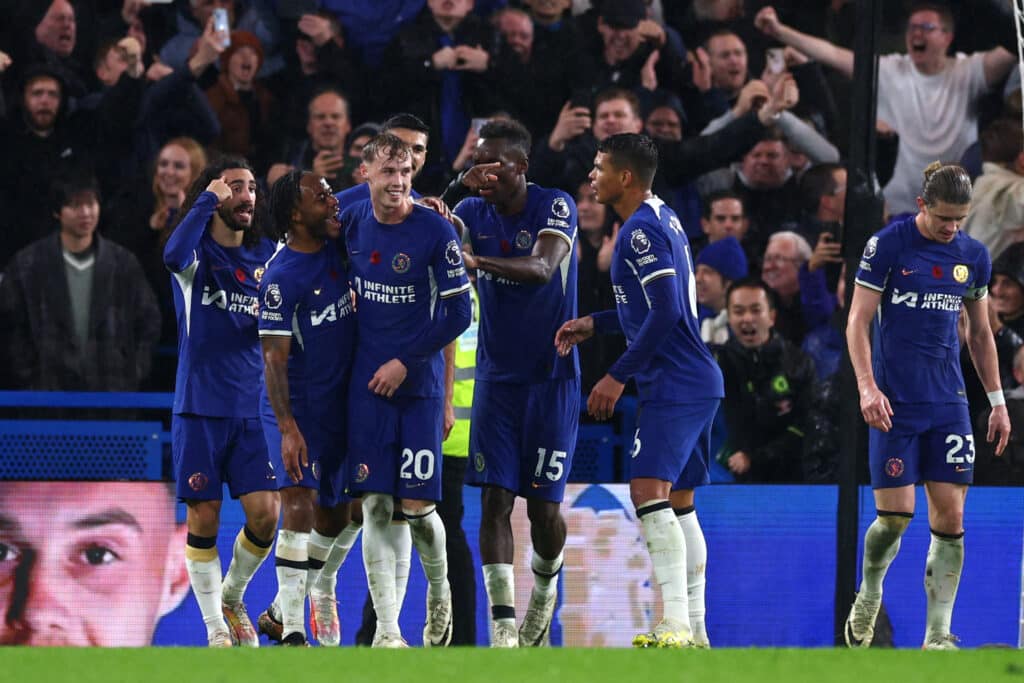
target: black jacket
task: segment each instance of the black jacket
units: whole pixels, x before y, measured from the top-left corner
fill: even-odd
[[[802,453],[809,405],[816,378],[813,361],[797,347],[773,332],[770,340],[758,349],[745,348],[735,338],[712,349],[722,370],[725,386],[724,406],[727,430],[725,455],[742,450],[751,460],[750,471],[736,478],[740,482],[798,482],[803,480]]]
[[[152,348],[160,333],[160,315],[155,298],[136,258],[126,249],[97,235],[88,338],[83,348],[76,339],[60,238],[56,234],[37,241],[16,254],[8,266],[0,283],[0,333],[3,345],[4,373],[11,388],[41,390],[82,391],[135,391],[150,371]]]
[[[441,114],[442,72],[432,68],[431,57],[440,47],[440,41],[444,33],[427,7],[414,21],[403,28],[385,52],[382,74],[387,74],[387,79],[371,90],[379,93],[387,111],[402,111],[415,114],[431,127],[427,160],[419,184],[431,193],[440,193],[447,183],[453,160],[445,158],[442,143]],[[469,14],[456,28],[452,37],[454,45],[480,46],[491,54],[488,70],[482,73],[461,70],[462,105],[467,118],[488,116],[498,110],[502,104],[496,80],[496,35],[494,29],[476,15]]]
[[[670,189],[694,180],[701,175],[726,165],[739,158],[760,140],[764,129],[755,114],[751,113],[731,122],[711,135],[689,137],[677,142],[658,140],[659,164],[652,188],[654,193],[660,196],[668,196]],[[568,142],[561,153],[549,148],[547,136],[535,141],[528,174],[531,181],[546,187],[557,187],[575,196],[581,184],[585,181],[592,167],[598,144],[596,139],[589,131]]]

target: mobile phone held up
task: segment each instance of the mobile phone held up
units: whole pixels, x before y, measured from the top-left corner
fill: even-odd
[[[768,48],[765,53],[766,64],[769,71],[776,74],[783,72],[786,68],[784,52],[783,48]]]
[[[228,13],[225,8],[215,8],[212,14],[214,31],[223,36],[222,43],[224,48],[229,47],[231,43],[230,34],[230,29]]]

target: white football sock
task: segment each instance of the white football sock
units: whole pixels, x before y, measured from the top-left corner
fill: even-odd
[[[563,553],[561,552],[554,558],[549,560],[542,557],[534,549],[530,565],[534,576],[534,590],[539,597],[549,597],[557,592],[558,577],[563,563]]]
[[[388,530],[388,537],[395,553],[395,585],[397,610],[400,615],[407,589],[411,567],[411,555],[413,543],[409,524],[404,520],[392,522]]]
[[[417,550],[424,573],[428,581],[428,595],[434,598],[441,598],[449,593],[447,574],[446,538],[444,527],[434,505],[430,505],[417,512],[402,509],[407,520],[412,541]]]
[[[514,629],[516,627],[515,608],[514,573],[512,564],[499,563],[495,564],[482,565],[482,569],[486,590],[490,604],[492,620],[496,623],[505,623]]]
[[[308,595],[317,584],[322,573],[327,558],[337,538],[322,535],[314,529],[309,535],[308,550],[309,567],[306,580],[306,591]]]
[[[934,635],[946,635],[950,633],[951,618],[964,560],[964,546],[963,535],[954,538],[947,535],[938,535],[933,530],[927,557],[924,583],[927,597],[926,630],[925,640]]]
[[[707,640],[705,621],[705,603],[707,548],[704,535],[694,508],[690,507],[681,515],[676,515],[684,536],[686,552],[686,567],[688,610],[691,628],[696,641]]]
[[[324,565],[312,590],[321,594],[335,595],[338,571],[352,548],[362,529],[362,524],[350,523],[338,535],[325,560]]]
[[[862,579],[860,591],[869,595],[873,599],[881,597],[883,582],[888,569],[899,550],[901,543],[902,530],[898,530],[891,525],[884,523],[876,517],[865,534],[862,567]]]
[[[233,547],[232,559],[223,581],[222,592],[222,599],[225,604],[234,605],[242,602],[245,590],[255,573],[270,553],[272,545],[271,541],[261,542],[247,527],[243,527],[237,534]]]
[[[228,628],[223,616],[222,607],[222,583],[221,566],[216,546],[208,547],[196,547],[186,544],[186,566],[193,592],[201,612],[208,636],[218,632],[227,632]],[[215,536],[211,539],[201,538],[205,545],[207,541],[215,543]]]
[[[278,583],[278,592],[275,601],[280,609],[283,637],[296,631],[305,635],[305,612],[306,580],[308,569],[308,551],[309,533],[282,529],[278,533],[275,555],[275,564]]]
[[[656,580],[661,588],[664,618],[672,620],[681,624],[690,632],[686,583],[686,547],[681,527],[668,501],[663,499],[647,501],[636,508],[641,522],[652,563]]]
[[[363,495],[363,512],[364,516],[362,549],[369,590],[377,617],[377,633],[399,634],[396,594],[395,565],[396,561],[395,552],[389,537],[393,508],[392,496],[384,494],[371,493]]]

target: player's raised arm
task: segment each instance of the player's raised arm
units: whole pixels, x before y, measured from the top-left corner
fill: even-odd
[[[165,247],[163,256],[165,264],[171,272],[181,272],[195,261],[195,251],[211,217],[221,202],[231,199],[233,192],[222,176],[211,180],[205,189],[195,197],[190,208],[171,234]]]
[[[871,352],[868,329],[881,301],[881,293],[877,291],[861,285],[857,285],[854,292],[846,330],[847,342],[851,360],[856,376],[862,414],[868,425],[887,432],[892,426],[891,418],[893,412],[888,399],[879,389],[874,379],[871,362]]]
[[[965,313],[967,317],[966,342],[975,368],[988,396],[992,409],[989,419],[987,437],[988,443],[998,438],[995,450],[996,455],[1001,455],[1008,442],[1011,426],[1000,381],[997,352],[988,317],[988,298],[984,297],[980,299],[964,299]]]
[[[754,25],[767,35],[803,53],[813,59],[829,66],[841,72],[848,78],[852,78],[854,61],[852,51],[835,45],[826,40],[803,33],[785,24],[780,21],[774,8],[766,6],[759,11],[754,20]]]

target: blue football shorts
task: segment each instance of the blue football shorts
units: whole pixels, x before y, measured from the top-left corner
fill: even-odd
[[[893,404],[892,429],[887,433],[873,428],[869,428],[869,465],[872,488],[891,488],[912,485],[924,481],[933,481],[966,484],[972,484],[975,456],[975,446],[967,403],[927,404]]]
[[[208,417],[191,414],[173,414],[171,427],[173,464],[176,482],[176,495],[182,500],[222,500],[222,484],[227,483],[232,498],[259,491],[276,491],[282,471],[276,470],[269,457],[262,427],[259,418],[230,418]]]
[[[581,399],[579,378],[553,380],[532,384],[518,384],[480,380],[475,381],[470,430],[469,466],[467,470],[467,483],[476,486],[497,486],[513,492],[522,497],[561,502],[571,467],[577,438]]]

